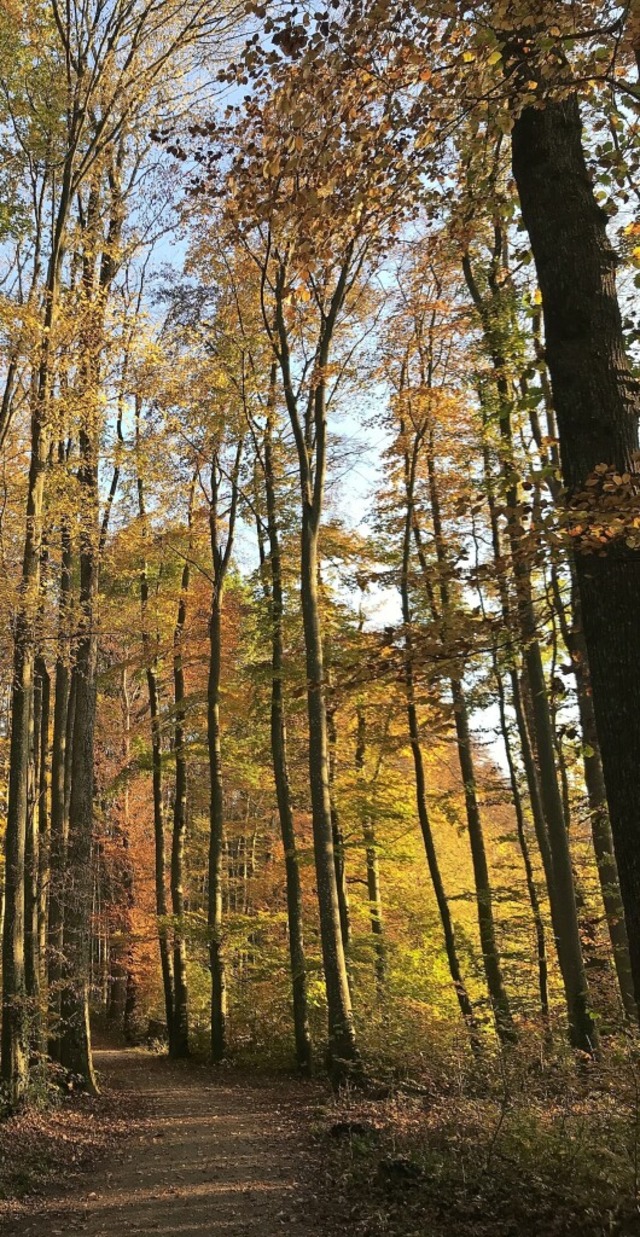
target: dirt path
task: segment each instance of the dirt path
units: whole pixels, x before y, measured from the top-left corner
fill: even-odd
[[[295,1237],[330,1234],[330,1229],[310,1214],[312,1161],[309,1138],[311,1115],[322,1095],[317,1087],[283,1080],[248,1081],[231,1073],[216,1076],[208,1069],[171,1063],[139,1051],[109,1051],[96,1053],[96,1064],[109,1086],[129,1092],[134,1114],[137,1095],[149,1112],[142,1131],[124,1144],[113,1161],[102,1162],[72,1194],[49,1199],[38,1211],[0,1227],[2,1237],[69,1237],[80,1232],[90,1237],[117,1237],[121,1234],[136,1234],[140,1237],[212,1237],[219,1233],[231,1237],[271,1237],[285,1232]]]

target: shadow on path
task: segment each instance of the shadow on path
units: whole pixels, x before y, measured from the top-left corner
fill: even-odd
[[[121,1234],[137,1234],[141,1237],[214,1237],[218,1234],[270,1237],[285,1232],[295,1237],[329,1232],[309,1215],[309,1198],[300,1181],[309,1178],[308,1130],[312,1109],[324,1093],[316,1086],[286,1079],[251,1080],[228,1073],[218,1075],[203,1067],[173,1063],[138,1050],[96,1052],[96,1067],[109,1086],[129,1092],[133,1106],[138,1095],[151,1112],[142,1134],[128,1141],[113,1162],[103,1161],[87,1178],[81,1192],[52,1198],[37,1212],[0,1230],[9,1237],[68,1237],[79,1232],[91,1237],[117,1237]]]

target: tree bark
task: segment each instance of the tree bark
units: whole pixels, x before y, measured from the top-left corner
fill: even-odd
[[[94,605],[97,592],[97,562],[95,554],[95,527],[83,534],[80,558],[80,592],[81,626],[73,672],[74,684],[74,738],[72,752],[68,853],[73,855],[73,863],[68,870],[65,891],[63,952],[64,956],[61,997],[60,1061],[71,1073],[81,1078],[86,1089],[94,1093],[98,1091],[92,1061],[89,1015],[89,979],[91,948],[91,902],[93,887],[92,857],[94,782],[94,743],[96,691],[97,639],[94,624]],[[90,459],[91,445],[86,444],[86,468],[91,475],[87,482],[97,502],[97,461]]]
[[[184,931],[185,900],[184,895],[184,852],[187,823],[187,803],[188,775],[185,742],[186,701],[185,680],[182,649],[190,578],[190,563],[185,559],[182,573],[180,598],[174,636],[173,670],[175,715],[174,732],[175,772],[175,788],[171,864],[171,893],[173,918],[174,1029],[170,1048],[172,1057],[183,1058],[189,1056],[189,1034],[186,943]],[[191,497],[189,511],[189,527],[191,523]]]
[[[525,534],[519,520],[518,481],[513,460],[510,394],[501,331],[503,327],[499,295],[493,274],[489,276],[490,295],[487,301],[482,297],[475,282],[469,258],[465,256],[463,266],[466,282],[482,323],[486,348],[491,359],[498,402],[499,465],[507,512],[507,534],[511,555],[515,597],[515,617],[532,705],[532,734],[538,766],[531,784],[539,791],[540,805],[544,814],[545,837],[538,822],[559,962],[566,995],[570,1039],[573,1046],[589,1054],[598,1049],[597,1026],[591,1012],[578,923],[573,874],[564,809],[558,779],[546,681],[539,642]],[[492,534],[503,611],[507,619],[511,609],[504,579],[498,523],[487,455],[485,450],[485,468],[488,484]],[[513,702],[522,712],[522,698],[519,685]],[[521,718],[522,734],[526,731],[525,719]]]
[[[404,679],[409,737],[415,773],[417,811],[430,874],[442,925],[449,970],[461,1013],[470,1033],[472,1047],[478,1048],[478,1031],[476,1017],[462,976],[448,900],[441,874],[428,811],[426,782],[415,693],[415,679],[410,590],[411,550],[414,522],[414,497],[417,462],[420,440],[416,435],[411,454],[405,454],[405,469],[406,503],[400,588],[404,631]]]
[[[239,441],[231,474],[231,499],[225,546],[221,545],[219,501],[220,480],[218,450],[214,449],[211,468],[211,495],[209,517],[213,581],[209,627],[209,668],[207,690],[207,734],[210,780],[210,800],[209,809],[210,825],[208,871],[208,919],[211,978],[211,1054],[214,1062],[221,1062],[227,1054],[227,970],[224,946],[223,899],[224,805],[220,710],[222,639],[221,621],[223,593],[233,547],[238,500],[238,483],[243,444]]]
[[[341,929],[344,950],[347,955],[351,942],[351,922],[346,871],[344,835],[340,813],[336,797],[335,783],[337,768],[337,728],[335,719],[336,707],[335,701],[331,699],[332,692],[331,671],[327,675],[327,684],[329,699],[327,706],[327,724],[329,759],[329,781],[331,805],[332,828]]]
[[[365,850],[367,890],[370,922],[374,942],[376,983],[380,997],[384,999],[387,976],[387,952],[384,931],[384,924],[376,831],[373,820],[367,815],[363,822],[363,838]],[[355,757],[356,770],[364,783],[365,777],[366,747],[366,722],[364,710],[359,704],[357,710],[357,739]]]
[[[454,674],[450,679],[458,759],[463,787],[467,825],[473,867],[479,930],[485,975],[498,1036],[505,1043],[513,1043],[517,1037],[509,1001],[503,979],[496,939],[493,911],[493,898],[476,785],[475,769],[468,718],[468,709],[462,680]],[[430,502],[439,578],[442,638],[445,649],[449,641],[451,606],[450,587],[432,430],[427,430],[427,468]],[[415,509],[413,515],[414,532],[418,531]]]
[[[606,791],[594,709],[587,649],[582,628],[580,602],[574,563],[571,561],[572,596],[572,616],[570,622],[556,582],[556,606],[564,642],[571,659],[575,683],[583,745],[583,764],[594,850],[602,898],[622,1005],[626,1017],[634,1023],[638,1019],[625,918],[617,865],[614,852]]]
[[[151,735],[154,838],[155,903],[158,926],[158,937],[169,1051],[172,1052],[174,1025],[174,986],[168,923],[168,907],[166,891],[166,856],[162,766],[162,737],[159,692],[157,676],[157,655],[152,646],[152,639],[149,627],[149,585],[146,552],[140,574],[140,594],[143,650],[146,664],[145,669],[149,707]],[[143,537],[147,536],[144,484],[141,474],[137,472],[138,506],[143,528]],[[136,439],[139,443],[140,432],[139,428],[140,408],[138,403],[136,410]]]
[[[513,170],[540,283],[545,326],[545,351],[558,421],[563,476],[569,503],[584,490],[599,464],[633,477],[637,471],[639,397],[625,353],[620,312],[615,288],[615,257],[607,236],[605,216],[595,199],[584,156],[580,112],[576,96],[546,100],[541,108],[526,107],[516,116],[512,136]],[[587,539],[577,546],[576,569],[592,685],[594,707],[627,928],[636,1001],[640,999],[640,782],[637,773],[640,760],[640,659],[638,655],[638,614],[640,610],[640,549],[619,535],[593,549]],[[530,72],[523,44],[512,56],[517,71]]]
[[[305,956],[301,880],[290,789],[287,753],[287,735],[283,677],[284,669],[284,652],[283,629],[284,605],[282,581],[282,568],[273,454],[272,407],[268,408],[264,439],[264,471],[269,547],[271,637],[271,698],[270,727],[272,759],[281,835],[284,851],[295,1048],[298,1067],[305,1073],[311,1073],[313,1058],[308,1009],[306,960]],[[272,387],[275,383],[275,372],[272,372]]]
[[[535,932],[540,1008],[543,1020],[547,1024],[549,1016],[548,969],[546,946],[546,936],[526,833],[524,809],[513,752],[507,716],[505,691],[501,672],[495,652],[493,658],[494,676],[497,688],[500,722],[508,769],[512,800],[515,814],[518,839],[524,865],[527,889]]]
[[[326,313],[323,309],[317,347],[315,371],[317,375],[309,392],[305,415],[302,419],[292,377],[289,339],[284,312],[286,265],[280,265],[276,283],[276,353],[281,369],[284,394],[297,450],[301,504],[301,550],[300,585],[307,681],[307,710],[309,734],[309,767],[316,876],[328,1017],[328,1053],[331,1074],[336,1085],[359,1072],[360,1066],[340,919],[331,810],[325,676],[320,601],[318,589],[319,543],[327,462],[326,373],[336,321],[343,304],[352,260],[352,247],[348,247]]]

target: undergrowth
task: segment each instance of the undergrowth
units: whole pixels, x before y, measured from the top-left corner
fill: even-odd
[[[454,1058],[406,1086],[398,1085],[381,1099],[353,1091],[344,1093],[329,1106],[321,1128],[328,1187],[337,1201],[336,1228],[371,1237],[438,1237],[445,1234],[463,1237],[562,1237],[582,1234],[586,1237],[640,1236],[639,1185],[640,1141],[639,1051],[623,1041],[608,1045],[603,1063],[579,1061],[561,1049],[552,1054],[534,1039],[511,1054],[488,1054],[480,1064]]]

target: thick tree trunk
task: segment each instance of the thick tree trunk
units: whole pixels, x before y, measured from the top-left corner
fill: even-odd
[[[83,533],[80,557],[80,631],[73,670],[74,688],[74,736],[72,749],[68,852],[74,858],[68,869],[65,889],[60,1061],[72,1073],[82,1078],[84,1086],[94,1093],[97,1089],[92,1060],[89,1018],[89,983],[91,952],[91,904],[93,889],[94,740],[96,700],[97,638],[94,622],[94,610],[98,584],[98,566],[96,554],[96,526]],[[81,477],[89,502],[95,505],[97,516],[97,471],[96,444],[83,434]]]
[[[550,901],[555,938],[567,1003],[570,1039],[573,1046],[587,1053],[596,1052],[598,1045],[597,1026],[591,1012],[579,930],[572,865],[564,809],[557,774],[553,728],[551,723],[546,681],[539,642],[531,579],[531,570],[524,530],[519,521],[518,480],[513,461],[511,414],[512,405],[503,348],[501,302],[492,277],[488,280],[493,291],[489,300],[482,299],[475,282],[469,259],[465,257],[463,267],[466,281],[482,322],[486,347],[492,362],[498,399],[499,461],[507,514],[507,535],[510,547],[515,597],[515,617],[532,707],[532,731],[529,737],[534,742],[537,765],[532,783],[538,785],[546,835],[544,839],[538,825]],[[494,494],[487,453],[485,449],[485,470],[487,480],[493,545],[504,617],[508,622],[511,609],[505,580]],[[522,700],[519,687],[513,703],[521,710]],[[521,726],[523,735],[527,726],[522,718]]]
[[[558,585],[554,578],[556,606],[561,625],[563,639],[571,658],[575,682],[583,745],[583,762],[592,836],[602,898],[623,1009],[627,1018],[634,1022],[638,1020],[625,919],[616,860],[613,845],[604,777],[593,702],[587,650],[582,625],[575,567],[572,561],[572,622],[568,618]]]
[[[608,465],[620,476],[637,473],[639,393],[625,354],[620,312],[615,287],[615,257],[607,236],[605,215],[595,199],[582,148],[580,111],[575,95],[534,108],[526,108],[516,117],[513,130],[513,169],[540,283],[545,325],[545,347],[558,423],[563,474],[569,501],[584,491],[598,465]],[[593,692],[593,700],[629,942],[636,1000],[640,1001],[640,728],[640,660],[638,653],[640,598],[640,549],[620,535],[593,549],[586,538],[577,546],[576,567]],[[516,68],[529,72],[525,54],[516,52]],[[592,487],[596,509],[598,485]]]

